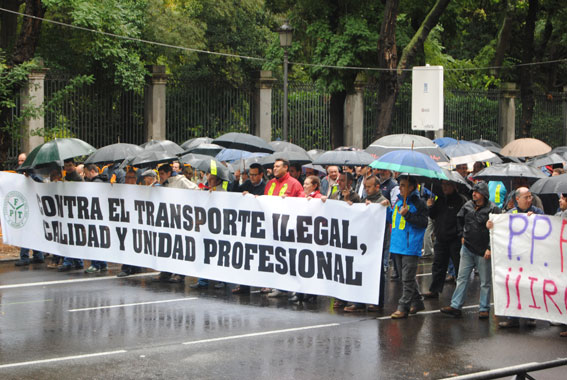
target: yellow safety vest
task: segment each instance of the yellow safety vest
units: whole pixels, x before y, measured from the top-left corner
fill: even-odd
[[[395,207],[392,219],[392,227],[393,229],[396,228],[396,223],[398,212],[398,207],[396,204],[396,207]],[[406,221],[404,217],[400,214],[399,215],[400,217],[399,230],[404,230],[406,225]]]
[[[285,183],[284,184],[280,190],[279,192],[279,196],[284,196],[286,192],[288,185],[289,184]],[[276,182],[272,182],[272,183],[268,191],[268,195],[273,195],[276,185]]]

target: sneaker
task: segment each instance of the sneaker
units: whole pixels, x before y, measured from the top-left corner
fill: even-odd
[[[46,261],[42,258],[39,258],[35,257],[33,258],[32,258],[31,262],[34,264],[41,264],[45,262]]]
[[[268,297],[273,298],[282,297],[287,296],[287,292],[278,290],[279,289],[273,289],[272,292],[268,293]]]
[[[204,289],[208,288],[208,285],[204,285],[197,282],[198,283],[192,284],[191,283],[190,288],[195,289]]]
[[[15,266],[25,266],[30,265],[30,260],[28,259],[20,259],[15,262]]]
[[[214,285],[215,290],[216,289],[224,289],[226,287],[226,283],[222,282],[219,282]]]
[[[69,271],[73,269],[73,266],[69,264],[61,264],[63,265],[59,265],[57,268],[58,271],[61,272]]]
[[[91,265],[91,266],[84,271],[84,273],[91,274],[96,273],[100,273],[101,271],[101,269]]]
[[[567,337],[567,331],[564,331],[559,334],[561,338],[562,337]]]
[[[108,267],[107,266],[103,266],[105,267],[99,268],[99,271],[102,272],[108,271]]]
[[[57,263],[51,262],[53,263],[49,263],[46,267],[49,269],[58,269],[59,265]]]
[[[131,273],[126,271],[122,271],[116,276],[119,277],[126,277],[130,275]]]
[[[441,307],[440,311],[445,314],[451,315],[455,317],[458,317],[462,316],[462,311],[458,309],[454,308],[450,306],[447,306],[442,308]]]

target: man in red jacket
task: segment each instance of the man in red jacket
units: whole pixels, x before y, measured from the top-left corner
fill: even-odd
[[[302,185],[295,178],[291,177],[288,171],[290,165],[289,161],[282,159],[276,159],[273,168],[273,174],[275,178],[271,179],[266,185],[264,191],[264,195],[284,196],[295,197],[305,197]]]
[[[292,197],[305,197],[305,194],[303,190],[303,186],[295,178],[291,177],[288,171],[290,164],[287,160],[279,158],[275,160],[273,168],[273,174],[275,178],[271,179],[266,185],[264,191],[264,195]],[[276,289],[269,291],[269,288],[262,288],[263,293],[269,292],[268,297],[282,297],[287,295],[287,292]]]

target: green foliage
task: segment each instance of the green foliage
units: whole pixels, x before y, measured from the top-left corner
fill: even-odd
[[[96,73],[97,80],[108,82],[129,90],[143,88],[145,73],[143,54],[145,45],[136,42],[91,32],[44,23],[38,54],[44,58],[48,67],[77,74]],[[46,18],[53,19],[81,27],[132,38],[141,38],[144,26],[147,21],[147,12],[148,2],[143,0],[45,0],[44,3],[47,7]]]

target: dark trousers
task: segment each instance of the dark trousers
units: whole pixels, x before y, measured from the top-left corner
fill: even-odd
[[[458,276],[458,272],[460,257],[461,242],[460,237],[449,241],[442,241],[436,240],[434,247],[434,259],[432,267],[432,282],[428,291],[435,293],[441,293],[443,290],[447,271],[450,259],[451,259],[455,268],[456,276]]]

